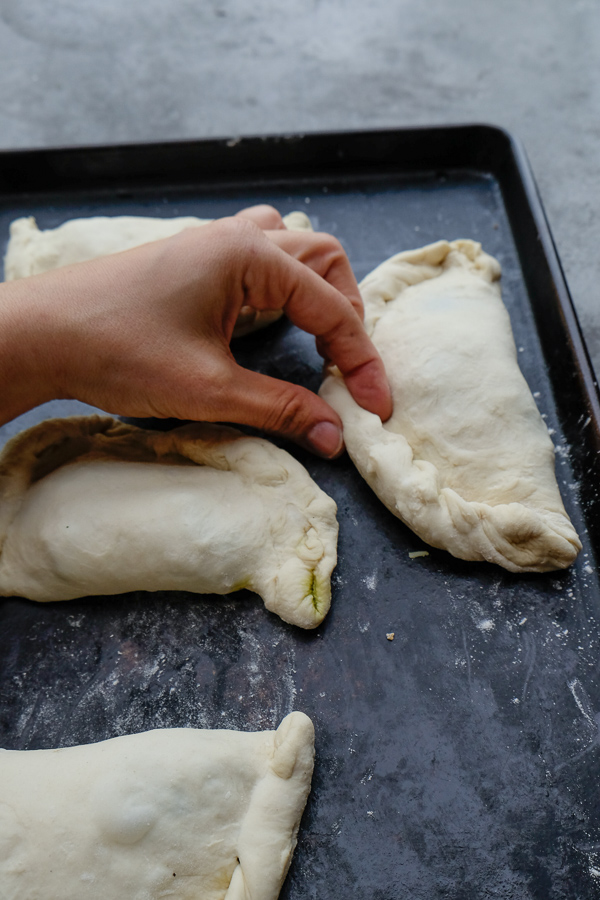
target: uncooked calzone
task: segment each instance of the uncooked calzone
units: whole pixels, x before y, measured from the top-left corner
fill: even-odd
[[[101,216],[72,219],[53,229],[40,230],[33,216],[16,219],[10,224],[10,236],[4,261],[4,278],[8,281],[39,274],[68,265],[127,250],[146,243],[169,237],[189,228],[208,224],[211,220],[191,216],[163,218],[132,216]],[[277,320],[282,314],[281,310],[255,310],[250,307],[242,307],[234,331],[234,337],[240,337]],[[306,214],[299,210],[282,217],[287,229],[295,231],[312,231],[310,220]]]
[[[206,900],[276,900],[292,857],[301,816],[310,790],[314,755],[314,730],[310,719],[301,712],[292,712],[275,731],[248,733],[227,730],[165,729],[111,739],[99,743],[56,750],[0,751],[0,896],[5,900]]]
[[[40,230],[33,215],[14,220],[10,226],[10,236],[4,261],[5,277],[7,281],[38,274],[64,266],[123,251],[150,242],[169,237],[189,228],[209,224],[212,220],[192,216],[164,218],[139,216],[98,216],[68,220],[56,228]],[[289,230],[312,231],[310,220],[304,213],[297,211],[284,216],[283,220]]]
[[[336,372],[326,377],[320,393],[338,412],[343,421],[346,446],[358,469],[386,506],[427,542],[465,560],[489,560],[511,571],[544,571],[563,568],[572,563],[582,545],[565,511],[555,477],[553,444],[518,365],[509,317],[500,297],[500,265],[471,240],[441,241],[417,250],[400,253],[379,266],[361,282],[366,327],[384,361],[393,393],[394,413],[387,423],[357,405]]]
[[[260,594],[268,608],[286,621],[310,629],[321,623],[330,606],[330,577],[336,561],[337,525],[335,502],[318,487],[298,461],[269,442],[220,425],[193,424],[167,432],[148,431],[107,418],[94,416],[45,421],[9,441],[0,457],[0,595],[17,595],[40,601],[65,600],[92,594],[110,595],[133,590],[181,590],[222,595],[245,587]]]
[[[150,242],[172,236],[188,228],[208,224],[211,220],[191,216],[170,218],[127,216],[98,216],[68,220],[56,228],[40,230],[33,215],[14,220],[10,225],[10,235],[4,262],[5,280],[9,281],[42,273],[68,265],[123,251]]]

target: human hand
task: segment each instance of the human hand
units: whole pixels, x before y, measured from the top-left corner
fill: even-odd
[[[318,352],[338,365],[357,403],[387,419],[391,412],[391,399],[382,362],[362,327],[362,303],[350,265],[338,242],[327,235],[286,231],[275,211],[262,207],[131,250],[0,286],[0,319],[4,314],[4,346],[2,374],[5,385],[17,388],[6,392],[2,411],[5,420],[45,400],[61,397],[76,398],[116,414],[139,417],[153,416],[247,424],[290,438],[327,457],[336,455],[342,448],[340,417],[320,398],[306,389],[240,368],[231,354],[229,343],[240,310],[283,310],[294,323],[317,337]]]

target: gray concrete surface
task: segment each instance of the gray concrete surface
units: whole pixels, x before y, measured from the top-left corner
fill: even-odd
[[[531,160],[588,344],[598,372],[600,368],[599,242],[600,160],[600,4],[594,0],[372,0],[306,0],[303,4],[274,0],[0,0],[0,148],[36,147],[285,132],[485,121],[506,127],[523,140]]]

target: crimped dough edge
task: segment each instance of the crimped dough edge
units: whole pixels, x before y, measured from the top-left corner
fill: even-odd
[[[415,459],[412,448],[404,436],[385,429],[380,419],[356,405],[335,366],[324,380],[319,394],[341,415],[348,453],[361,474],[388,508],[426,542],[461,559],[493,562],[513,572],[542,572],[569,567],[581,549],[581,543],[562,504],[554,509],[540,509],[520,503],[496,504],[468,501],[451,488],[439,486],[437,469],[428,461]],[[359,285],[365,308],[365,327],[371,336],[388,303],[412,286],[437,277],[450,269],[467,269],[489,283],[498,281],[501,272],[499,263],[471,239],[442,240],[418,249],[400,252],[384,262],[365,277]]]
[[[379,418],[366,411],[352,408],[353,401],[335,378],[323,385],[322,397],[336,408],[345,423],[344,433],[349,454],[359,471],[388,509],[428,544],[467,561],[486,561],[497,564],[512,572],[543,572],[566,568],[572,564],[581,548],[581,543],[566,513],[535,509],[519,503],[493,505],[466,500],[450,488],[437,486],[437,472],[431,463],[415,460],[409,444],[403,436],[384,431]],[[355,450],[355,437],[373,433],[373,443],[367,452]],[[357,418],[352,426],[346,425],[348,413]],[[393,480],[394,488],[391,498],[389,487]],[[400,460],[400,478],[396,478]]]

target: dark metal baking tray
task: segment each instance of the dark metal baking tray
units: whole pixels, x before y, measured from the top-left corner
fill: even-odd
[[[424,545],[380,504],[346,458],[328,463],[291,448],[339,505],[340,539],[331,613],[319,629],[308,634],[281,622],[248,592],[222,598],[176,593],[135,594],[42,605],[11,597],[0,602],[0,744],[11,749],[66,746],[160,726],[274,727],[289,710],[302,709],[314,718],[318,761],[296,855],[282,894],[283,898],[372,898],[378,900],[494,897],[545,900],[600,897],[600,809],[598,794],[600,755],[600,608],[596,560],[600,538],[598,393],[550,234],[523,150],[506,132],[485,125],[0,154],[0,236],[16,216],[34,214],[42,228],[75,216],[121,214],[222,216],[255,202],[270,202],[284,212],[303,208],[317,227],[340,238],[359,278],[392,253],[442,238],[473,237],[501,261],[503,294],[511,316],[522,368],[557,447],[557,475],[568,511],[583,538],[584,550],[569,572],[517,577],[487,564],[465,564],[436,549],[426,557],[409,558]],[[321,366],[311,338],[282,321],[261,334],[240,340],[235,351],[243,363],[317,389]],[[1,438],[50,414],[70,414],[74,406],[60,402],[35,411],[0,430]]]

